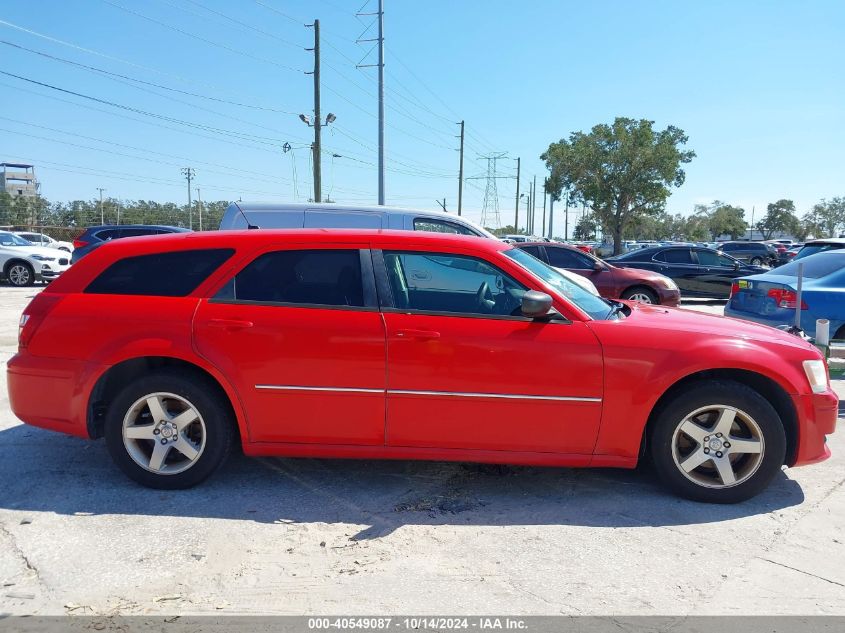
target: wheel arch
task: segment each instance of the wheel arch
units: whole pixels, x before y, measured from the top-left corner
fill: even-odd
[[[664,391],[652,408],[643,431],[640,450],[640,458],[648,451],[647,438],[655,421],[668,402],[693,383],[714,380],[732,381],[749,387],[767,399],[777,412],[783,424],[787,442],[787,448],[784,461],[790,467],[796,460],[798,445],[798,416],[792,399],[784,387],[771,378],[761,373],[745,369],[729,368],[718,368],[699,371],[680,378]]]
[[[99,376],[90,392],[86,409],[86,420],[88,435],[93,439],[103,437],[106,410],[109,402],[126,383],[137,377],[159,369],[176,369],[182,372],[193,374],[205,382],[209,387],[218,391],[228,405],[241,441],[246,441],[248,437],[245,415],[235,392],[227,382],[212,369],[208,369],[186,359],[170,356],[140,356],[123,360],[111,366]]]

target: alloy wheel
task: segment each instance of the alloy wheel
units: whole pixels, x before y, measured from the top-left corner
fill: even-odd
[[[9,268],[8,274],[9,280],[14,286],[23,286],[29,283],[31,274],[28,268],[22,264],[16,264]]]
[[[648,294],[641,292],[637,292],[630,295],[629,300],[635,301],[647,304],[652,304],[652,299]]]
[[[171,393],[155,392],[138,399],[129,409],[124,417],[122,431],[123,442],[127,452],[134,462],[146,470],[157,474],[172,475],[186,471],[196,463],[204,451],[207,437],[205,423],[197,408],[185,398]]]
[[[678,424],[672,438],[672,458],[679,471],[686,477],[698,485],[709,488],[726,488],[738,485],[752,477],[763,461],[765,446],[762,430],[752,417],[740,409],[726,405],[710,405],[691,412]]]

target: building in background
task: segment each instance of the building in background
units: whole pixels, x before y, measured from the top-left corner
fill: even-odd
[[[0,163],[2,170],[0,173],[0,192],[5,192],[14,197],[36,197],[39,189],[39,184],[35,176],[34,165],[13,163]]]

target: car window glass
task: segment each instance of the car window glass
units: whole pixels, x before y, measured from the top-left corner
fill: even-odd
[[[484,260],[469,256],[446,254],[401,252],[385,252],[384,257],[395,306],[401,309],[472,314],[501,315],[521,315],[521,297],[526,290],[524,286]]]
[[[687,264],[692,263],[691,255],[689,249],[672,249],[661,252],[654,258],[668,263]]]
[[[697,250],[696,252],[699,264],[706,266],[734,267],[733,260],[721,255],[714,251],[702,250]]]
[[[824,277],[838,271],[845,269],[845,254],[838,250],[818,254],[810,258],[802,259],[799,261],[794,261],[777,268],[777,274],[785,276],[797,276],[799,265],[803,266],[803,276],[807,278],[811,278],[815,279]]]
[[[593,264],[591,260],[568,248],[547,246],[546,248],[549,264],[556,267],[571,269],[589,270],[593,268]]]
[[[119,233],[119,237],[122,238],[160,234],[161,232],[155,229],[147,228],[133,228],[131,229],[121,229]]]
[[[114,229],[107,229],[96,232],[94,235],[97,239],[105,241],[117,238],[118,234],[118,230]]]
[[[113,263],[92,281],[84,292],[90,294],[162,296],[174,297],[185,296],[191,293],[213,272],[234,253],[234,249],[203,249],[150,254],[124,258]]]
[[[414,230],[421,231],[455,234],[476,236],[476,234],[468,228],[455,223],[429,218],[414,218]]]
[[[326,250],[287,250],[270,252],[261,255],[239,272],[217,295],[216,299],[296,304],[364,307],[360,255],[358,249]]]
[[[726,252],[738,250],[738,244],[728,243],[722,245],[721,250],[722,250]]]
[[[543,258],[540,251],[541,247],[537,245],[530,246],[523,246],[525,247],[520,246],[520,249],[529,254],[537,258],[542,260]]]

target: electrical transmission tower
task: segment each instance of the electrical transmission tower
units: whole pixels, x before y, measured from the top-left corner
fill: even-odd
[[[487,160],[487,169],[486,184],[481,217],[481,225],[485,227],[500,228],[501,224],[497,186],[497,176],[496,169],[498,160],[506,157],[506,152],[498,153],[480,157],[481,160]]]

